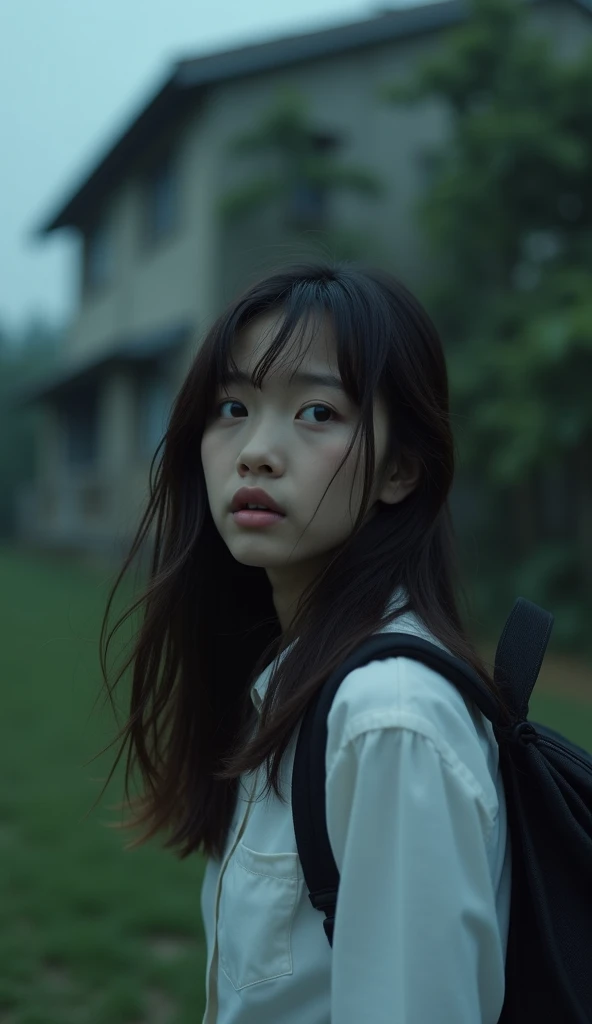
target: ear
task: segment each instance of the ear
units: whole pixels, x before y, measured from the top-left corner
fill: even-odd
[[[377,498],[387,504],[396,504],[405,499],[416,487],[421,477],[421,467],[418,460],[414,459],[399,465],[395,463]]]

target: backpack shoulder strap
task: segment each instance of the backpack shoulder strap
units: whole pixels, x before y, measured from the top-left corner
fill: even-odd
[[[504,627],[497,646],[495,661],[494,679],[513,713],[514,718],[517,723],[525,721],[528,715],[530,697],[540,670],[554,622],[554,616],[548,611],[520,596],[516,601]]]
[[[508,619],[497,649],[495,677],[505,689],[504,695],[514,719],[508,728],[496,698],[470,666],[428,641],[408,633],[387,632],[369,636],[330,676],[308,706],[302,720],[295,751],[291,791],[293,819],[297,848],[312,905],[325,913],[324,928],[331,945],[339,875],[327,833],[325,799],[325,761],[327,738],[327,719],[335,695],[343,679],[353,670],[372,661],[392,657],[404,657],[419,661],[441,674],[457,687],[462,694],[473,701],[501,735],[521,725],[521,713],[528,701],[538,673],[553,620],[549,613],[520,597]]]

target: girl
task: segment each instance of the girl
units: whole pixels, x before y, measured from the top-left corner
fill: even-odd
[[[101,636],[102,670],[112,634],[138,605],[144,616],[135,647],[116,680],[132,665],[131,707],[117,761],[128,745],[126,796],[133,815],[122,827],[144,827],[133,847],[163,830],[181,858],[198,851],[208,858],[200,901],[207,944],[206,1024],[495,1024],[502,1010],[510,893],[510,851],[497,745],[490,722],[442,676],[413,660],[391,658],[369,664],[346,675],[329,712],[325,786],[328,832],[341,880],[331,950],[319,914],[307,900],[289,805],[291,770],[299,725],[308,703],[329,675],[365,637],[384,630],[415,632],[468,662],[492,690],[496,687],[463,630],[455,593],[449,495],[454,473],[445,358],[437,331],[417,300],[389,274],[348,264],[297,266],[274,274],[249,289],[220,316],[203,341],[173,406],[146,512],[107,605]],[[114,591],[145,540],[152,545],[150,580],[144,595],[118,622],[104,642]],[[142,797],[129,801],[128,781],[136,764],[145,783]]]

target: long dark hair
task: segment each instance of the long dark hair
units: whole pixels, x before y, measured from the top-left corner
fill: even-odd
[[[448,498],[454,475],[454,443],[450,425],[447,370],[442,345],[434,325],[418,301],[389,273],[348,263],[314,263],[285,268],[250,287],[214,323],[199,348],[173,406],[167,430],[151,466],[149,501],[128,555],[110,594],[99,637],[101,666],[110,700],[114,686],[131,667],[130,716],[114,741],[123,740],[106,785],[127,746],[124,807],[132,809],[131,819],[112,827],[145,829],[127,848],[134,848],[164,829],[170,834],[164,846],[174,848],[181,859],[196,850],[220,859],[236,803],[240,775],[265,763],[267,784],[283,800],[278,777],[282,755],[311,698],[334,669],[364,639],[410,609],[453,654],[469,663],[502,703],[501,696],[463,628],[457,602],[461,588],[456,573]],[[279,310],[284,322],[266,358],[252,376],[256,386],[310,313],[329,314],[335,332],[339,373],[360,414],[347,456],[362,431],[364,446],[364,493],[353,532],[303,593],[291,624],[282,634],[265,569],[241,564],[231,556],[212,520],[200,455],[200,442],[238,331],[259,315]],[[373,406],[378,393],[385,399],[389,420],[389,441],[383,465],[415,461],[421,468],[418,486],[399,504],[378,503],[377,513],[365,520],[375,469]],[[108,620],[117,587],[137,554],[149,549],[149,580],[140,598],[118,619],[107,639]],[[109,645],[118,628],[139,609],[142,619],[132,652],[111,685],[106,670]],[[261,671],[282,653],[272,672],[257,726],[249,689]],[[129,785],[136,765],[144,785],[141,795],[130,800]],[[397,587],[405,588],[406,602],[390,613],[388,605]]]

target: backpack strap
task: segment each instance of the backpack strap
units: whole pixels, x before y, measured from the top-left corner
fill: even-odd
[[[516,725],[525,722],[528,716],[530,698],[542,663],[554,622],[554,615],[526,599],[520,597],[516,601],[504,627],[498,643],[495,659],[494,678],[513,713]]]
[[[445,677],[491,721],[497,734],[503,739],[517,739],[525,724],[522,712],[526,708],[541,664],[553,620],[551,614],[520,597],[507,621],[497,649],[495,678],[505,690],[504,696],[512,713],[512,723],[508,725],[497,700],[471,666],[428,641],[408,633],[387,632],[370,636],[332,673],[309,704],[302,720],[295,751],[292,779],[292,811],[297,848],[312,906],[325,913],[323,926],[331,946],[339,878],[327,831],[325,797],[327,719],[335,695],[343,679],[353,670],[373,661],[393,657],[404,657],[419,661]]]

